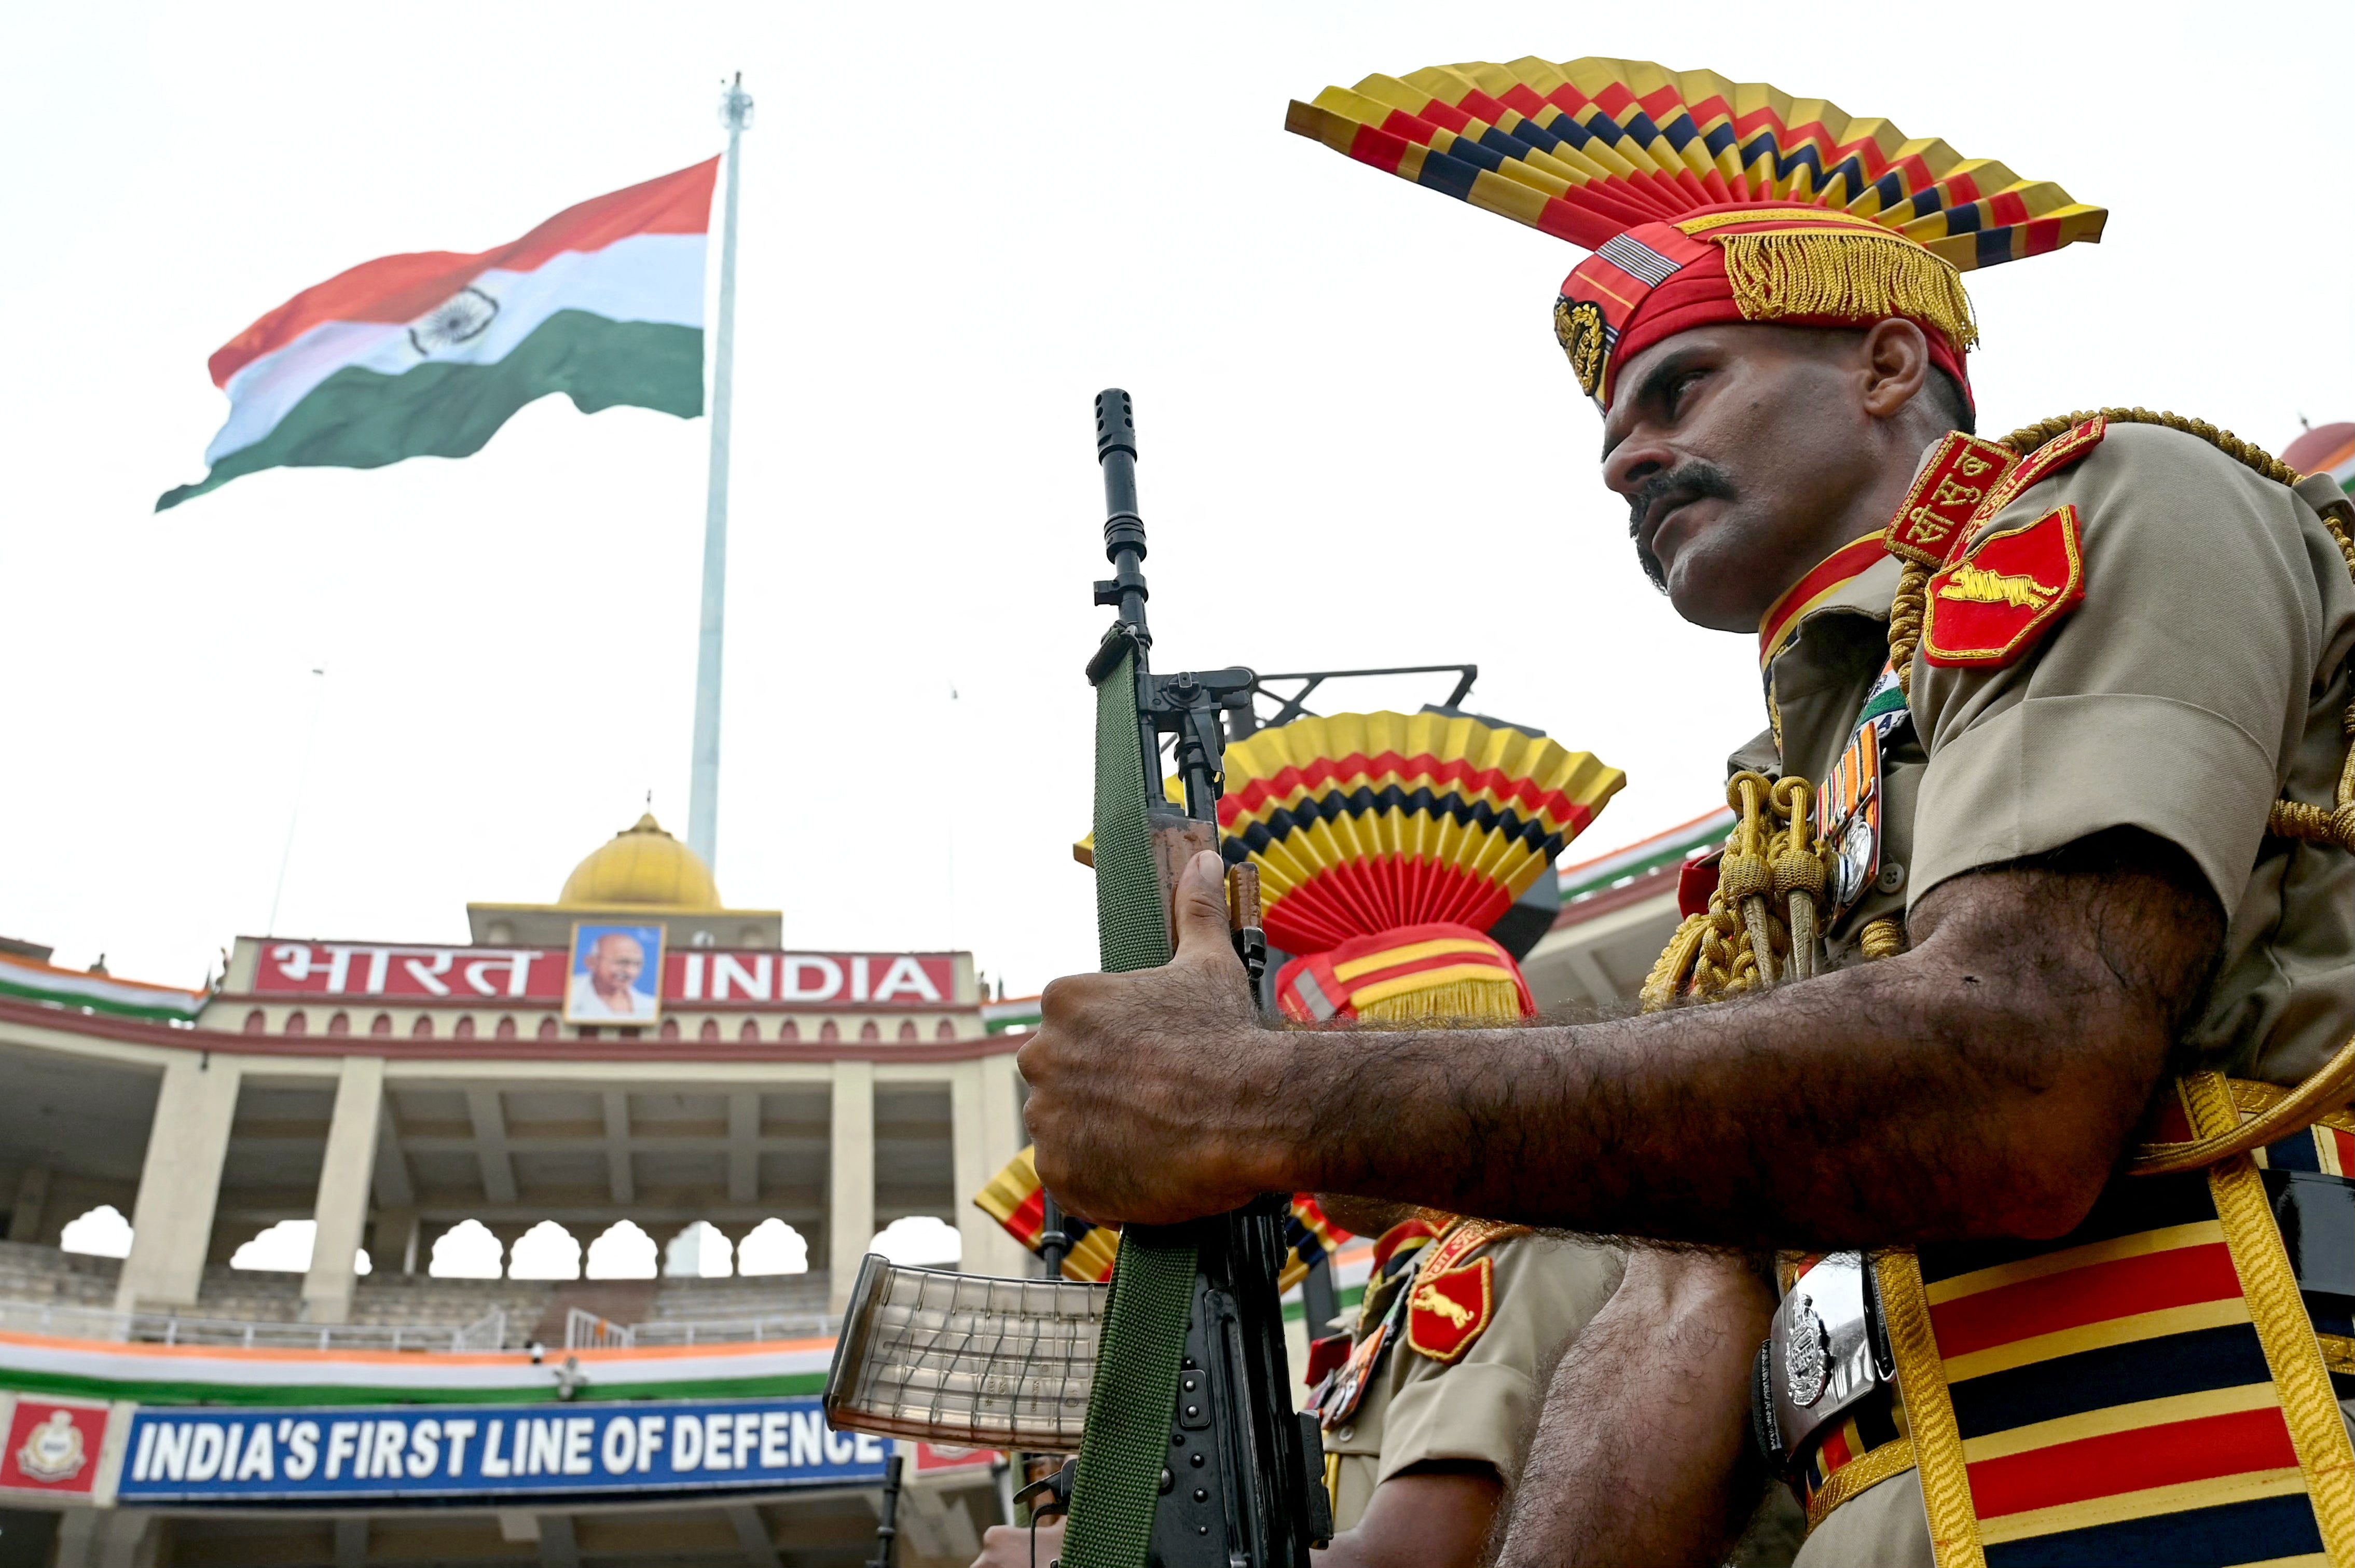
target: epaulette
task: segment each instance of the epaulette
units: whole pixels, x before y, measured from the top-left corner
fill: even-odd
[[[1412,1349],[1433,1360],[1449,1364],[1460,1359],[1485,1331],[1494,1316],[1494,1258],[1472,1255],[1493,1243],[1528,1233],[1529,1228],[1485,1220],[1468,1220],[1453,1228],[1427,1252],[1410,1287],[1406,1341]]]
[[[1988,489],[1971,518],[1973,526],[1988,520],[2030,488],[2084,458],[2104,440],[2109,423],[2104,414],[2096,413],[2075,423],[2028,453]]]

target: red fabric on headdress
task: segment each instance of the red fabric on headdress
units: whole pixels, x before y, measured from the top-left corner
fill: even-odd
[[[1668,337],[1703,326],[1746,320],[1733,294],[1721,250],[1710,245],[1710,254],[1687,266],[1645,294],[1613,350],[1610,384],[1615,387],[1618,368]],[[1964,357],[1934,325],[1915,320],[1924,332],[1932,362],[1955,379],[1967,401],[1972,396]],[[1836,316],[1792,316],[1767,325],[1833,328],[1867,326],[1870,323]],[[1569,294],[1568,279],[1562,292]]]
[[[1760,320],[1743,311],[1727,268],[1723,240],[1735,235],[1830,232],[1837,242],[1850,235],[1871,245],[1910,244],[1883,227],[1800,202],[1725,204],[1700,208],[1676,221],[1639,225],[1604,242],[1566,277],[1560,292],[1564,308],[1599,311],[1602,332],[1594,349],[1600,379],[1593,391],[1606,408],[1616,389],[1618,368],[1644,350],[1677,334],[1714,324]],[[1934,321],[1906,315],[1925,332],[1934,363],[1955,378],[1967,401],[1970,394],[1963,347]],[[1819,315],[1790,314],[1772,316],[1772,324],[1805,327],[1859,328],[1896,312],[1862,311]]]

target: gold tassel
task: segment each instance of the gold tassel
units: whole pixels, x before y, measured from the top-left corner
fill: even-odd
[[[1917,244],[1896,235],[1862,232],[1769,232],[1711,236],[1724,249],[1727,273],[1743,318],[1757,321],[1817,316],[1855,319],[1903,315],[1934,325],[1958,352],[1977,345],[1979,334],[1957,270]]]
[[[1360,1020],[1417,1027],[1511,1022],[1522,1018],[1518,989],[1510,980],[1458,979],[1433,987],[1390,996],[1357,1008]]]
[[[1892,956],[1904,951],[1906,939],[1902,921],[1891,918],[1882,918],[1867,923],[1860,934],[1860,945],[1863,955],[1869,962]]]

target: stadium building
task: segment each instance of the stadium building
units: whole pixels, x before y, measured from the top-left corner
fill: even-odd
[[[0,1565],[758,1564],[846,1568],[873,1556],[887,1445],[824,1429],[815,1403],[858,1260],[894,1221],[928,1227],[966,1270],[1035,1273],[1035,1262],[968,1200],[1023,1144],[1013,1054],[1036,1019],[1036,1000],[986,1001],[969,953],[787,952],[777,911],[726,907],[701,861],[647,817],[586,857],[551,904],[470,904],[468,944],[240,937],[218,981],[198,993],[56,966],[27,942],[0,950]],[[1678,869],[1726,831],[1726,813],[1562,870],[1541,901],[1547,930],[1524,966],[1543,1002],[1615,1004],[1632,997],[1675,920]],[[999,1456],[905,1445],[899,1563],[961,1565],[1007,1506]],[[1355,1243],[1337,1261],[1345,1301],[1363,1280],[1369,1248]],[[277,1268],[237,1267],[271,1245]]]

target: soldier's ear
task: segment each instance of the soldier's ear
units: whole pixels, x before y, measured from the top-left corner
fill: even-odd
[[[1906,407],[1926,386],[1931,368],[1929,344],[1922,328],[1910,320],[1891,316],[1879,321],[1865,332],[1860,349],[1864,411],[1876,420],[1890,420]]]

